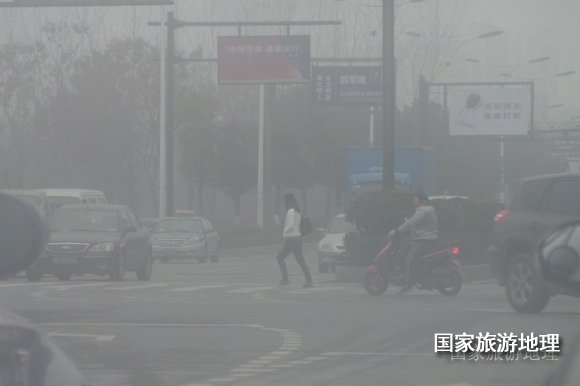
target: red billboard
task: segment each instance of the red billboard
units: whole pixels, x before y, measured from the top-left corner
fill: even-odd
[[[310,36],[300,36],[223,36],[218,38],[218,84],[281,84],[310,83]]]

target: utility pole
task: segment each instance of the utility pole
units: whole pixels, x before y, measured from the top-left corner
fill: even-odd
[[[383,137],[382,141],[383,145],[383,189],[393,189],[395,186],[395,140],[394,136],[395,122],[395,102],[396,97],[395,88],[395,52],[394,39],[395,33],[394,29],[395,25],[394,0],[383,0],[383,56],[382,60],[383,64],[383,102],[382,106],[383,114]]]

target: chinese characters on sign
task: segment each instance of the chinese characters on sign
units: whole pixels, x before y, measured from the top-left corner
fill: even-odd
[[[504,333],[492,334],[488,332],[484,334],[480,332],[476,335],[463,332],[459,334],[442,333],[434,335],[434,347],[435,353],[442,353],[449,354],[451,361],[457,360],[484,361],[497,361],[538,360],[557,360],[561,350],[560,334],[524,334]]]
[[[223,36],[218,38],[218,83],[223,84],[277,84],[310,83],[310,36]]]
[[[313,73],[312,92],[314,103],[319,106],[364,105],[375,106],[382,105],[382,72],[381,67],[373,66],[359,66],[355,67],[337,66],[318,66],[313,68]]]
[[[580,161],[580,139],[567,139],[565,140],[554,140],[552,143],[552,156],[556,158],[561,158],[566,160],[569,162],[576,162]]]
[[[466,136],[523,136],[528,135],[532,127],[532,102],[533,96],[532,87],[526,84],[519,85],[500,84],[478,87],[470,85],[446,85],[447,105],[449,116],[449,135]]]

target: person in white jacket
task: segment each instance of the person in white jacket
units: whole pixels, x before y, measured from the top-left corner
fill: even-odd
[[[283,232],[284,244],[277,257],[277,260],[281,270],[282,278],[280,285],[289,285],[289,279],[285,259],[292,253],[300,266],[305,276],[306,282],[302,287],[309,288],[313,286],[310,272],[303,255],[303,244],[302,235],[300,231],[301,217],[300,209],[294,195],[289,193],[284,196],[285,205],[287,211],[285,220],[285,224]]]

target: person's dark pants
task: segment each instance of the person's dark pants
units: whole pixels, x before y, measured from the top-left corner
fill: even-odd
[[[405,260],[406,268],[406,279],[405,288],[410,288],[415,284],[416,280],[416,271],[415,267],[417,262],[419,258],[424,256],[429,253],[435,244],[436,240],[414,240],[408,253]]]
[[[283,281],[288,281],[288,275],[287,268],[285,263],[285,259],[292,253],[300,266],[304,274],[307,283],[312,283],[311,275],[308,267],[305,261],[303,253],[303,243],[301,237],[294,237],[292,238],[288,238],[286,239],[282,248],[277,257],[278,264],[279,264],[282,275]]]

